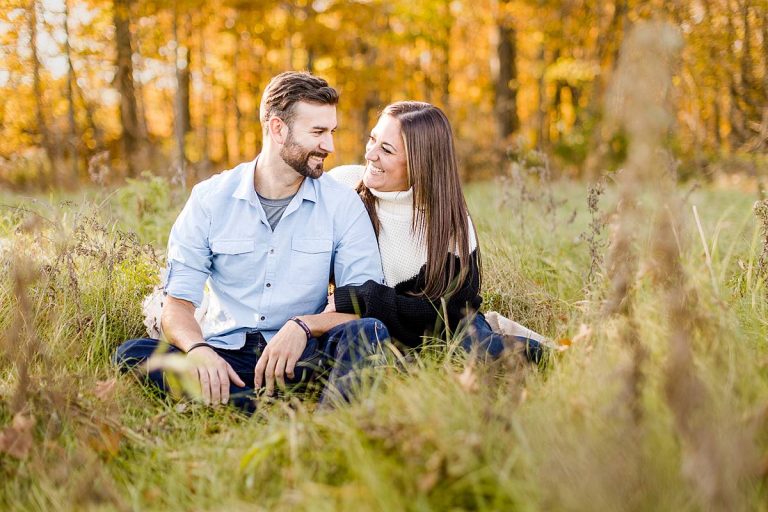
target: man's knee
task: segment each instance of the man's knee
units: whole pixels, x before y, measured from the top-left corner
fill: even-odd
[[[157,340],[146,338],[136,339],[126,341],[117,348],[112,359],[113,364],[125,368],[129,368],[142,363],[148,359],[157,348],[158,344]]]

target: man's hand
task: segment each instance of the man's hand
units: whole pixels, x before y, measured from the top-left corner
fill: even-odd
[[[262,353],[255,367],[254,385],[257,390],[264,384],[268,395],[273,394],[275,382],[281,387],[285,387],[285,377],[293,378],[295,366],[307,345],[307,335],[301,327],[293,321],[288,321],[270,341]]]
[[[186,356],[193,365],[192,373],[199,379],[203,399],[205,403],[215,405],[228,403],[230,392],[229,394],[230,381],[241,388],[246,385],[230,365],[211,348],[203,346],[195,349]]]

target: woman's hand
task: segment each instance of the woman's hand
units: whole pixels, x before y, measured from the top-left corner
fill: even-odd
[[[327,298],[327,305],[324,310],[324,313],[336,312],[334,299],[334,295],[330,294]]]

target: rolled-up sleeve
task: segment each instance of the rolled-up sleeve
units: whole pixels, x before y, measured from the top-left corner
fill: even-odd
[[[211,272],[212,256],[209,243],[209,236],[211,220],[209,211],[202,200],[200,187],[196,186],[182,211],[174,224],[169,237],[168,248],[168,271],[164,287],[165,293],[179,299],[187,300],[199,308],[202,301],[204,285]]]
[[[334,277],[336,286],[359,285],[371,280],[383,284],[383,274],[381,260],[376,237],[368,215],[361,201],[355,194],[350,200],[347,210],[350,214],[342,216],[348,223],[342,227],[342,234],[335,250],[334,259]]]

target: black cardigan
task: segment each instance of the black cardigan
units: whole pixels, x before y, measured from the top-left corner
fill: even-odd
[[[385,324],[394,339],[411,347],[417,347],[422,343],[422,336],[441,336],[445,330],[445,322],[441,300],[432,301],[426,298],[411,295],[424,289],[426,264],[421,267],[418,274],[410,279],[396,284],[394,288],[370,280],[360,286],[344,286],[336,288],[334,296],[335,308],[337,312],[358,314],[362,317],[376,318]],[[450,297],[446,297],[446,309],[450,330],[455,330],[463,317],[478,310],[482,301],[480,294],[480,274],[476,249],[470,256],[470,270],[461,286]],[[451,255],[457,268],[460,263],[458,256]]]

